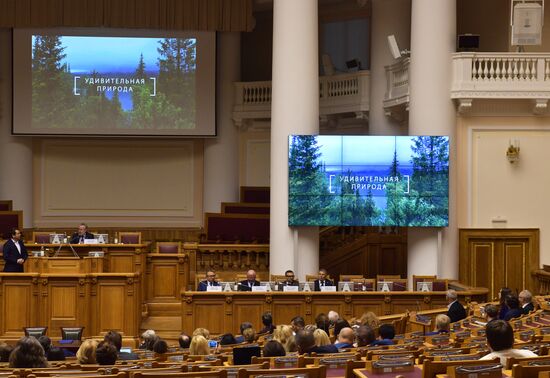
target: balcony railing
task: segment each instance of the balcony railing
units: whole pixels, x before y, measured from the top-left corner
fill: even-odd
[[[409,72],[410,58],[407,57],[399,60],[399,61],[391,65],[385,67],[387,83],[386,93],[385,94],[383,104],[386,114],[397,119],[402,119],[404,111],[408,109],[409,99]]]
[[[346,113],[354,113],[357,118],[364,118],[369,110],[370,71],[358,71],[351,73],[339,74],[331,76],[323,76],[319,78],[319,110],[321,116]],[[233,114],[233,119],[238,125],[247,119],[271,119],[271,81],[262,81],[260,82],[235,82],[235,104]]]
[[[475,99],[524,99],[533,100],[534,107],[533,112],[538,113],[545,112],[550,94],[550,53],[458,53],[453,55],[453,81],[451,93],[451,97],[457,100],[459,107],[459,111],[465,111],[469,109]]]

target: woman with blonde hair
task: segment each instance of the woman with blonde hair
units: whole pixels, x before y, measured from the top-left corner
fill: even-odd
[[[204,338],[209,339],[210,335],[210,333],[208,329],[202,328],[199,328],[195,329],[192,335],[193,337],[199,335],[203,336]]]
[[[252,328],[248,328],[244,330],[242,334],[246,343],[255,343],[257,338],[256,331]]]
[[[288,325],[281,325],[277,326],[273,333],[273,339],[280,342],[285,348],[286,351],[289,352],[288,345],[290,340],[292,339],[293,333],[292,327]]]
[[[331,343],[330,339],[328,335],[324,330],[320,329],[316,329],[313,333],[313,334],[315,341],[315,346],[321,346],[330,345]]]
[[[201,335],[196,335],[198,336],[193,336],[189,349],[189,354],[192,355],[208,355],[210,354],[210,350],[209,346],[208,341],[205,337]]]
[[[366,325],[373,329],[375,329],[379,328],[380,324],[380,322],[378,318],[374,313],[369,311],[362,314],[360,318],[358,320],[358,324],[361,325]]]
[[[99,341],[92,339],[86,339],[81,345],[76,354],[76,357],[79,364],[96,364],[96,349]]]

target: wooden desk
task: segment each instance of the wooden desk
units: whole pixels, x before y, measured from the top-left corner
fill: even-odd
[[[17,341],[23,334],[23,327],[40,326],[48,326],[47,335],[55,339],[61,336],[60,327],[72,327],[85,326],[83,337],[99,335],[110,330],[117,330],[129,336],[139,336],[140,314],[140,275],[134,273],[62,274],[14,273],[0,273],[0,311],[2,318],[0,325],[0,337],[4,340]]]
[[[145,270],[145,244],[70,244],[81,259],[88,257],[88,253],[92,251],[100,251],[104,253],[103,266],[92,269],[96,273],[104,272],[115,273],[139,273],[143,274]],[[78,272],[87,273],[85,266],[73,262],[72,264],[70,259],[74,259],[74,255],[68,244],[62,244],[60,253],[57,258],[49,257],[49,259],[67,259],[62,263],[59,261],[50,263],[45,256],[42,261],[29,261],[31,264],[25,264],[26,269],[29,273],[33,272],[42,273],[67,272],[66,269],[70,269],[71,264],[75,267],[73,272]],[[33,251],[39,251],[43,246],[47,256],[52,256],[59,248],[60,244],[30,244],[26,247],[31,257]],[[54,271],[49,271],[50,267]]]
[[[389,314],[398,314],[415,309],[419,306],[426,310],[438,308],[447,307],[445,292],[338,292],[331,293],[311,292],[290,293],[276,292],[263,293],[252,292],[199,292],[181,291],[182,313],[182,329],[190,332],[200,326],[209,329],[212,334],[219,334],[227,332],[238,332],[240,324],[245,321],[250,321],[257,330],[261,329],[261,317],[264,312],[268,311],[272,313],[275,324],[290,324],[290,320],[297,315],[303,316],[307,324],[314,324],[315,317],[320,313],[327,313],[331,310],[336,311],[345,318],[358,317],[366,311],[371,311],[379,316]],[[472,301],[485,301],[488,289],[475,289],[458,292],[461,303]]]

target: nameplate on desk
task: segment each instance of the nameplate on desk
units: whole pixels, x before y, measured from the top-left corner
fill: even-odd
[[[100,258],[100,257],[104,257],[104,252],[102,251],[90,251],[88,254],[89,257]]]
[[[283,286],[283,292],[299,292],[299,286]]]
[[[267,287],[265,286],[252,286],[252,292],[265,292],[267,291]]]
[[[98,240],[96,239],[84,239],[84,243],[82,244],[99,244]]]
[[[222,292],[222,286],[207,286],[207,290],[205,291],[210,292]]]
[[[321,286],[320,289],[321,292],[336,292],[337,290],[336,286]]]

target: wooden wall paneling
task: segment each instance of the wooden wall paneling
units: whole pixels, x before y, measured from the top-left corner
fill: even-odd
[[[405,278],[407,277],[407,257],[406,248],[404,248],[402,244],[381,244],[379,249],[378,266],[378,274],[386,275],[387,274],[398,274]],[[375,274],[371,279],[376,277]]]
[[[82,326],[86,327],[87,323],[87,314],[88,300],[86,296],[86,276],[82,274],[62,276],[61,275],[41,275],[41,284],[42,288],[41,299],[41,309],[40,313],[41,319],[40,323],[48,326],[48,335],[51,337],[61,337],[60,327],[75,327]]]
[[[186,266],[185,261],[187,260],[184,255],[178,254],[149,254],[147,257],[147,274],[146,279],[147,293],[147,300],[152,301],[174,301],[178,303],[181,290],[184,289],[186,280]]]
[[[487,287],[489,291],[489,298],[492,300],[498,297],[498,293],[501,287],[507,286],[514,290],[520,290],[527,289],[537,295],[538,288],[532,273],[539,269],[539,229],[460,229],[459,234],[459,281],[466,285]]]
[[[271,304],[271,311],[274,323],[275,325],[284,324],[290,324],[290,321],[298,314],[306,314],[306,302],[300,298],[296,298],[298,299],[293,299],[277,301]],[[316,313],[313,310],[312,317],[316,317]],[[314,322],[307,322],[311,324]]]
[[[91,296],[94,300],[91,307],[96,311],[91,315],[92,319],[90,322],[95,335],[98,335],[113,330],[121,332],[125,335],[134,336],[139,335],[139,331],[140,285],[139,274],[96,274],[90,275],[91,279]]]
[[[233,302],[233,323],[230,329],[237,334],[239,334],[240,324],[243,322],[252,322],[254,330],[259,331],[263,326],[261,322],[261,317],[264,311],[264,306],[266,301],[269,296],[260,295],[260,296],[253,294],[249,296],[234,297]]]
[[[0,310],[2,314],[0,322],[0,334],[4,337],[21,337],[23,334],[23,327],[32,325],[41,326],[45,324],[39,324],[39,285],[38,274],[4,273],[0,273]]]

